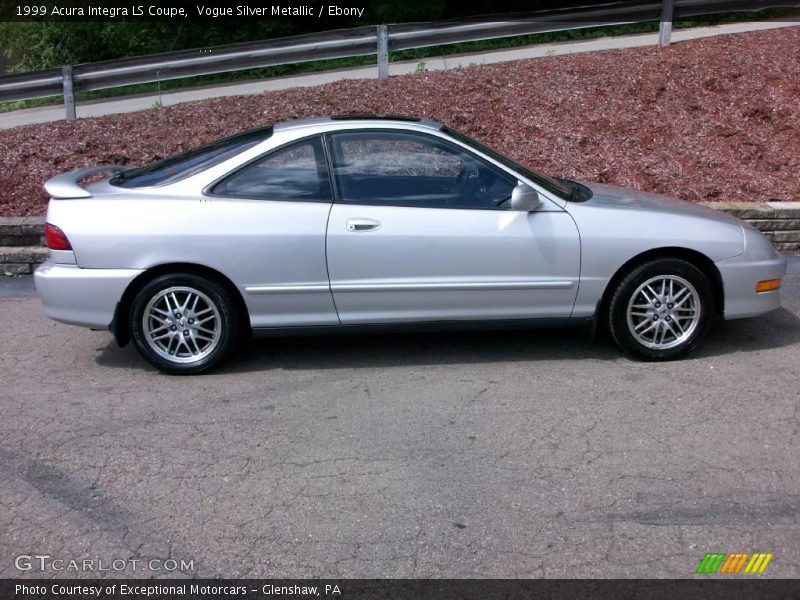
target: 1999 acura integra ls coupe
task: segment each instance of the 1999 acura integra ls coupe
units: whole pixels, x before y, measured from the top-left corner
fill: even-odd
[[[210,370],[232,352],[241,333],[272,334],[418,325],[477,324],[493,326],[557,320],[603,323],[621,348],[634,356],[653,360],[679,358],[698,344],[715,314],[731,319],[760,315],[779,307],[778,289],[787,265],[762,234],[737,220],[713,210],[651,194],[545,176],[520,165],[441,123],[409,117],[350,116],[291,121],[237,135],[140,168],[96,167],[62,174],[44,184],[50,196],[45,233],[51,256],[34,274],[37,290],[48,316],[69,324],[110,329],[122,346],[132,338],[142,356],[162,371],[187,374]],[[112,177],[81,187],[80,181],[104,170]]]

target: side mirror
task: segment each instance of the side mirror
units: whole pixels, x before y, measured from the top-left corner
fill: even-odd
[[[530,212],[536,210],[541,205],[541,201],[537,192],[532,188],[526,184],[519,182],[513,190],[511,197],[511,208],[517,211]]]

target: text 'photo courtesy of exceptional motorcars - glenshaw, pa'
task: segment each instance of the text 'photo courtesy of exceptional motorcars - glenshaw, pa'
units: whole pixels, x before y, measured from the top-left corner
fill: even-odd
[[[138,6],[114,0],[49,0],[29,6],[15,1],[0,5],[0,598],[453,598],[795,598],[800,591],[800,1],[609,0],[466,2],[233,3],[168,0]]]

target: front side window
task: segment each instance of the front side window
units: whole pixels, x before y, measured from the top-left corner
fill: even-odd
[[[550,192],[564,199],[569,199],[572,195],[572,186],[561,180],[551,177],[528,168],[513,161],[506,156],[468,136],[458,131],[448,127],[444,127],[442,131],[458,141],[479,151],[507,167],[522,174]]]
[[[345,203],[433,208],[507,209],[516,180],[493,166],[439,139],[426,135],[392,131],[362,131],[331,134],[331,155],[339,202]]]
[[[327,166],[320,138],[311,138],[277,149],[238,170],[213,187],[212,193],[219,196],[282,201],[330,202],[332,197]]]

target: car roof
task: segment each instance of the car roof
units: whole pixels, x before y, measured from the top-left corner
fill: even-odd
[[[443,124],[435,120],[402,115],[362,114],[344,114],[325,117],[320,117],[289,120],[274,124],[274,131],[285,131],[312,126],[354,124],[364,127],[365,124],[384,125],[412,125],[416,128],[420,127],[438,130],[442,128]]]

